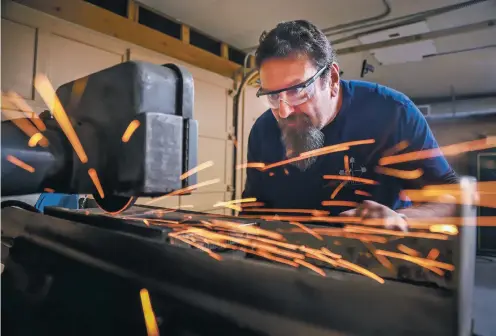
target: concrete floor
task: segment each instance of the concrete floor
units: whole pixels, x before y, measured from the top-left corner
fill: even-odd
[[[496,258],[484,257],[478,257],[476,263],[475,283],[474,294],[474,308],[475,334],[479,336],[496,336]]]

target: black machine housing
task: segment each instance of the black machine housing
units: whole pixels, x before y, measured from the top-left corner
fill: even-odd
[[[96,170],[106,197],[159,196],[197,183],[195,174],[181,180],[180,175],[197,165],[198,123],[193,117],[194,88],[192,75],[184,68],[173,64],[158,65],[139,61],[128,61],[60,86],[56,93],[88,157],[87,163],[81,162],[56,120],[46,120],[47,130],[42,133],[51,143],[46,147],[28,147],[28,137],[10,121],[2,122],[2,195],[11,196],[42,192],[46,187],[62,193],[99,195],[88,173],[90,167]],[[12,155],[35,168],[35,172],[31,173],[19,168],[6,160],[7,155]],[[134,119],[141,123],[128,142],[123,142],[122,137],[128,126]]]

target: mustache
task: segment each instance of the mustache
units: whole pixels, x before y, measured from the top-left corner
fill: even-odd
[[[290,158],[295,157],[304,152],[321,148],[324,144],[324,135],[320,130],[315,127],[308,116],[304,114],[299,114],[297,115],[293,115],[279,121],[281,132],[281,138],[286,148],[287,157]],[[302,171],[306,170],[315,163],[317,157],[309,157],[309,158],[291,163]],[[294,126],[295,122],[297,126]]]

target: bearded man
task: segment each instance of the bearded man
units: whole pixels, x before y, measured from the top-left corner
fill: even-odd
[[[365,218],[388,218],[387,225],[407,230],[407,218],[453,216],[456,210],[452,204],[440,203],[412,205],[400,196],[401,190],[419,188],[426,185],[456,183],[458,179],[454,171],[440,152],[431,158],[414,160],[386,166],[381,158],[404,152],[416,152],[439,147],[424,117],[412,101],[404,94],[384,86],[364,81],[342,80],[335,54],[330,43],[324,33],[308,21],[298,20],[278,24],[272,31],[262,34],[256,54],[256,65],[259,71],[261,86],[256,96],[266,100],[270,108],[257,119],[249,135],[247,159],[248,163],[264,163],[269,169],[248,169],[243,198],[254,197],[268,209],[295,209],[328,210],[330,215],[359,216]],[[393,176],[383,167],[409,171],[404,177]],[[276,164],[289,159],[287,164]]]

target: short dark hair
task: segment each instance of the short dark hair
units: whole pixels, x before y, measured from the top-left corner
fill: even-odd
[[[322,75],[325,79],[330,71],[330,64],[337,62],[335,53],[329,41],[323,32],[310,22],[305,20],[294,20],[280,23],[268,33],[264,31],[260,37],[258,46],[255,56],[255,62],[258,69],[264,61],[273,58],[282,58],[289,57],[293,55],[302,55],[307,56],[318,70],[325,66],[329,66]]]

